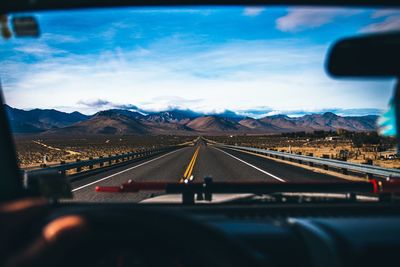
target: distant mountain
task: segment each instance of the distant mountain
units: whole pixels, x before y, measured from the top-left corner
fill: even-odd
[[[237,131],[244,130],[243,126],[232,120],[227,119],[219,117],[220,116],[205,116],[199,117],[189,122],[186,126],[198,132],[213,133],[233,132]]]
[[[134,112],[129,110],[117,109],[111,109],[109,110],[101,111],[95,114],[96,117],[96,115],[105,116],[117,116],[121,115],[125,116],[129,118],[136,119],[142,119],[146,116],[138,112]]]
[[[274,133],[282,131],[280,130],[282,129],[278,127],[265,120],[261,120],[248,117],[244,119],[239,121],[240,124],[245,127],[251,129],[255,132],[263,132]]]
[[[334,131],[341,129],[352,131],[376,131],[376,124],[377,116],[373,115],[356,117],[352,116],[345,117],[330,113],[305,115],[300,117],[290,117],[283,115],[268,116],[258,119],[240,116],[230,110],[220,114],[205,115],[188,110],[173,110],[150,113],[146,115],[142,113],[119,109],[101,111],[91,116],[84,115],[78,112],[66,113],[55,110],[44,110],[38,109],[26,111],[5,106],[11,122],[12,128],[15,133],[30,133],[43,132],[47,134],[89,134],[150,135],[170,134],[179,135],[214,134],[263,134],[304,131],[309,132],[320,130],[327,131]]]
[[[13,108],[7,105],[4,105],[5,109],[10,121],[12,131],[18,133],[29,133],[40,132],[55,128],[60,128],[74,124],[81,121],[87,120],[91,116],[87,116],[78,112],[67,113],[58,111],[53,109],[35,109],[27,111],[19,109]]]
[[[209,115],[215,116],[228,120],[232,120],[237,122],[245,118],[245,116],[240,115],[234,112],[235,111],[225,110],[224,112],[220,113],[214,113]]]
[[[258,121],[264,124],[271,125],[271,126],[276,128],[278,132],[294,131],[291,129],[297,129],[296,131],[304,131],[304,129],[298,129],[297,124],[295,118],[291,118],[285,115],[272,115],[274,116],[269,116],[262,118],[258,119]]]
[[[301,117],[291,118],[284,115],[270,116],[259,119],[260,122],[269,124],[281,132],[285,132],[304,131],[309,132],[317,130],[330,131],[335,131],[338,129],[342,129],[350,131],[376,131],[376,121],[379,116],[373,115],[354,117],[342,117],[330,112],[322,114],[317,114],[305,115]]]
[[[151,113],[144,118],[147,119],[145,120],[159,123],[172,122],[183,124],[187,123],[191,120],[201,116],[201,114],[194,112],[190,110],[186,110],[172,109],[174,110]]]
[[[118,110],[108,110],[106,111],[102,111],[97,113],[89,119],[77,123],[63,128],[54,129],[46,131],[46,134],[68,134],[77,135],[81,134],[88,135],[92,134],[131,135],[141,135],[149,133],[149,129],[140,121],[140,118],[135,118],[135,115],[130,113],[122,112]]]

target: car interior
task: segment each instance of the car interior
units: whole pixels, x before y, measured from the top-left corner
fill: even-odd
[[[43,227],[52,221],[63,216],[77,215],[85,219],[86,230],[78,235],[71,235],[72,240],[57,245],[64,253],[55,254],[49,266],[268,266],[394,266],[398,264],[397,252],[400,248],[400,204],[398,196],[400,189],[399,177],[375,177],[364,182],[339,183],[283,183],[279,184],[258,182],[250,183],[223,183],[207,178],[197,183],[191,183],[189,179],[184,179],[179,183],[168,182],[112,184],[108,186],[97,186],[95,194],[129,194],[143,190],[163,189],[168,194],[176,194],[181,201],[171,203],[167,202],[131,203],[62,200],[63,196],[71,195],[71,188],[60,171],[49,168],[47,172],[38,172],[27,179],[26,174],[19,169],[10,123],[4,106],[5,100],[2,96],[0,112],[0,199],[2,204],[27,198],[38,197],[47,198],[48,212],[22,229],[17,238],[23,240],[33,240],[42,233]],[[114,8],[156,7],[161,8],[181,7],[262,6],[271,7],[283,5],[346,8],[400,8],[400,3],[387,0],[346,1],[338,0],[300,0],[296,1],[258,0],[249,1],[235,0],[172,1],[154,0],[147,1],[137,0],[15,0],[0,2],[0,15],[20,14],[19,20],[15,19],[11,30],[24,38],[38,34],[33,15],[37,12],[67,12],[98,8],[112,13]],[[398,31],[357,35],[336,40],[325,56],[325,70],[332,79],[361,78],[371,80],[383,78],[398,79],[400,72],[400,25]],[[217,199],[219,194],[251,194],[257,197],[208,204],[206,200]],[[395,117],[400,119],[400,86],[398,82],[393,88]],[[21,247],[12,246],[8,249],[3,249],[1,262]],[[194,143],[209,147],[214,142],[200,136]],[[330,193],[345,193],[345,199],[330,199]],[[20,266],[48,266],[38,262]],[[396,126],[400,130],[400,120],[396,119]],[[399,130],[395,135],[398,141],[400,136]],[[317,193],[308,196],[300,193]],[[360,201],[364,198],[374,201]]]

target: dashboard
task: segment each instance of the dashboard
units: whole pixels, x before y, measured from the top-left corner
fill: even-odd
[[[296,265],[307,266],[381,266],[385,263],[396,262],[397,252],[400,247],[400,231],[398,226],[400,222],[399,209],[398,205],[372,204],[352,205],[312,205],[306,206],[291,205],[281,205],[270,207],[239,207],[227,209],[224,217],[205,215],[203,222],[211,224],[228,235],[233,236],[252,247],[253,251],[257,251],[271,266],[292,266]]]
[[[91,244],[103,244],[99,248],[89,250],[92,257],[87,257],[89,251],[85,250],[85,257],[91,266],[273,266],[381,266],[395,262],[400,245],[400,206],[394,203],[357,203],[353,204],[308,204],[242,205],[202,205],[192,206],[170,205],[94,204],[69,204],[59,209],[68,212],[84,211],[97,216],[96,221],[106,225],[112,238],[107,241],[108,246],[103,242],[95,238],[90,240]],[[112,223],[121,222],[121,217],[129,228],[110,226],[105,220]],[[103,236],[108,234],[97,230],[96,237],[101,232]]]

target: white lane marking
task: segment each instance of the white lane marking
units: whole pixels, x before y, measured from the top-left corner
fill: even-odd
[[[245,161],[230,154],[218,148],[214,147],[212,147],[222,152],[239,161],[259,171],[270,176],[275,179],[281,182],[286,182],[285,180],[274,175],[253,165]]]
[[[158,157],[145,162],[132,167],[121,171],[108,176],[90,183],[84,185],[76,188],[71,191],[74,192],[87,187],[89,186],[97,183],[108,179],[120,174],[131,170],[142,166],[154,161],[162,158],[169,155],[181,150],[182,149],[178,149],[178,150],[173,151]]]

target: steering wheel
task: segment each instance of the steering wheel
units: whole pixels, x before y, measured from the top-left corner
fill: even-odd
[[[223,267],[256,266],[258,261],[244,245],[196,219],[173,210],[166,211],[167,208],[138,206],[124,207],[110,205],[103,207],[87,207],[77,206],[66,209],[60,209],[51,215],[47,220],[51,220],[63,215],[77,214],[85,218],[88,230],[77,244],[73,245],[72,255],[65,255],[60,261],[60,266],[195,266],[219,266]]]

